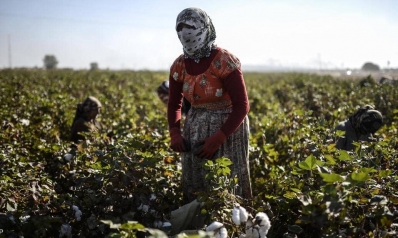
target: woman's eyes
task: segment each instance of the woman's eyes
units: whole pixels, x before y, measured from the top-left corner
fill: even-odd
[[[177,28],[177,32],[179,32],[184,28],[191,29],[195,30],[196,28],[193,26],[180,26]]]

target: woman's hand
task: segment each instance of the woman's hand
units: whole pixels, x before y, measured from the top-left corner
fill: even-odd
[[[177,152],[186,152],[187,150],[187,148],[185,146],[185,141],[181,134],[180,129],[180,128],[175,127],[170,130],[171,142],[171,146],[170,144],[171,149],[172,149]]]
[[[199,157],[206,159],[212,159],[212,158],[215,153],[226,140],[227,138],[224,133],[220,130],[212,136],[204,139],[204,144],[197,154],[195,154]]]

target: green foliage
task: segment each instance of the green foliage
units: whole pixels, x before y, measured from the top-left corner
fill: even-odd
[[[1,70],[0,75],[0,114],[2,130],[0,130],[0,226],[5,237],[21,235],[28,237],[59,237],[61,225],[68,224],[72,227],[72,235],[80,237],[135,237],[141,232],[159,237],[163,235],[155,224],[168,221],[171,211],[181,206],[181,199],[179,155],[170,150],[165,106],[157,97],[156,88],[167,76],[168,72],[126,71],[10,70]],[[297,234],[301,237],[329,237],[348,236],[393,237],[398,213],[398,184],[397,133],[398,91],[390,85],[375,84],[371,87],[361,87],[358,79],[350,80],[335,79],[331,77],[305,74],[276,74],[244,73],[251,107],[249,114],[250,124],[250,168],[254,198],[249,202],[235,196],[231,193],[237,184],[237,178],[231,177],[229,167],[231,162],[227,157],[203,163],[208,172],[209,188],[198,196],[205,205],[202,210],[208,222],[216,220],[224,224],[230,235],[242,232],[242,228],[231,223],[231,211],[237,202],[252,214],[262,211],[269,215],[272,225],[267,237],[279,237],[283,234]],[[355,151],[349,152],[335,149],[335,141],[345,133],[332,131],[335,126],[365,104],[370,104],[383,113],[385,124],[376,134],[373,142],[357,142]],[[76,147],[68,141],[71,123],[74,116],[76,105],[89,95],[97,96],[104,106],[99,119],[114,134],[110,139],[103,132],[87,134],[88,141]],[[82,212],[80,219],[76,215],[76,207]]]

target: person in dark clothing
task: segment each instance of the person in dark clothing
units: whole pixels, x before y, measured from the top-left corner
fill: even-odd
[[[79,133],[81,132],[89,132],[96,131],[100,130],[104,128],[102,124],[96,120],[97,117],[100,112],[102,105],[98,99],[92,96],[88,96],[83,102],[78,104],[76,109],[76,113],[74,119],[72,123],[71,131],[70,140],[76,143],[85,139],[85,137]]]
[[[169,81],[163,81],[161,85],[158,87],[157,92],[158,96],[164,104],[168,105],[169,93]],[[181,111],[183,115],[187,115],[189,110],[191,107],[191,105],[188,100],[184,97],[183,99]]]
[[[345,150],[350,151],[355,149],[353,142],[362,141],[371,141],[373,138],[373,134],[378,130],[379,130],[383,123],[383,119],[382,114],[371,106],[367,105],[361,108],[346,120],[341,122],[336,126],[335,130],[345,131],[344,137],[338,138],[336,144],[336,148]]]

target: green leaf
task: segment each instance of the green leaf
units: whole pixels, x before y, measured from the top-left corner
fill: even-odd
[[[358,173],[354,172],[351,174],[351,178],[356,181],[360,182],[367,181],[365,180],[369,179],[369,175],[366,173],[360,172]]]
[[[379,176],[383,178],[383,177],[387,177],[391,175],[392,171],[390,170],[380,170],[379,172]]]
[[[287,192],[284,194],[283,193],[283,197],[287,198],[288,199],[295,199],[297,197],[296,193],[289,191]]]
[[[305,161],[299,163],[298,166],[302,169],[307,170],[311,170],[315,168],[316,168],[316,162],[317,162],[316,158],[312,155],[311,155],[307,157]]]
[[[332,183],[336,182],[340,182],[344,181],[344,179],[341,175],[333,173],[332,174],[322,173],[320,174],[323,179],[324,182]]]
[[[372,173],[377,172],[377,170],[373,168],[361,168],[357,171],[363,173]]]
[[[303,230],[300,226],[296,225],[288,225],[288,231],[296,234],[299,234],[303,232]]]
[[[347,151],[343,150],[340,150],[340,154],[338,158],[339,158],[340,161],[351,161],[352,159],[350,155],[349,155]]]
[[[328,154],[323,156],[325,157],[325,159],[330,163],[328,164],[335,165],[336,163],[336,162],[333,157],[334,156],[332,156]]]
[[[346,135],[345,134],[346,132],[341,130],[337,130],[336,132],[336,136],[338,137],[342,137]]]
[[[216,159],[216,163],[221,164],[219,165],[224,166],[226,167],[230,165],[232,165],[232,161],[230,159],[223,157],[221,158]]]
[[[129,230],[138,230],[145,229],[145,226],[144,226],[136,221],[128,221],[128,222],[121,225],[120,228],[120,229]]]

